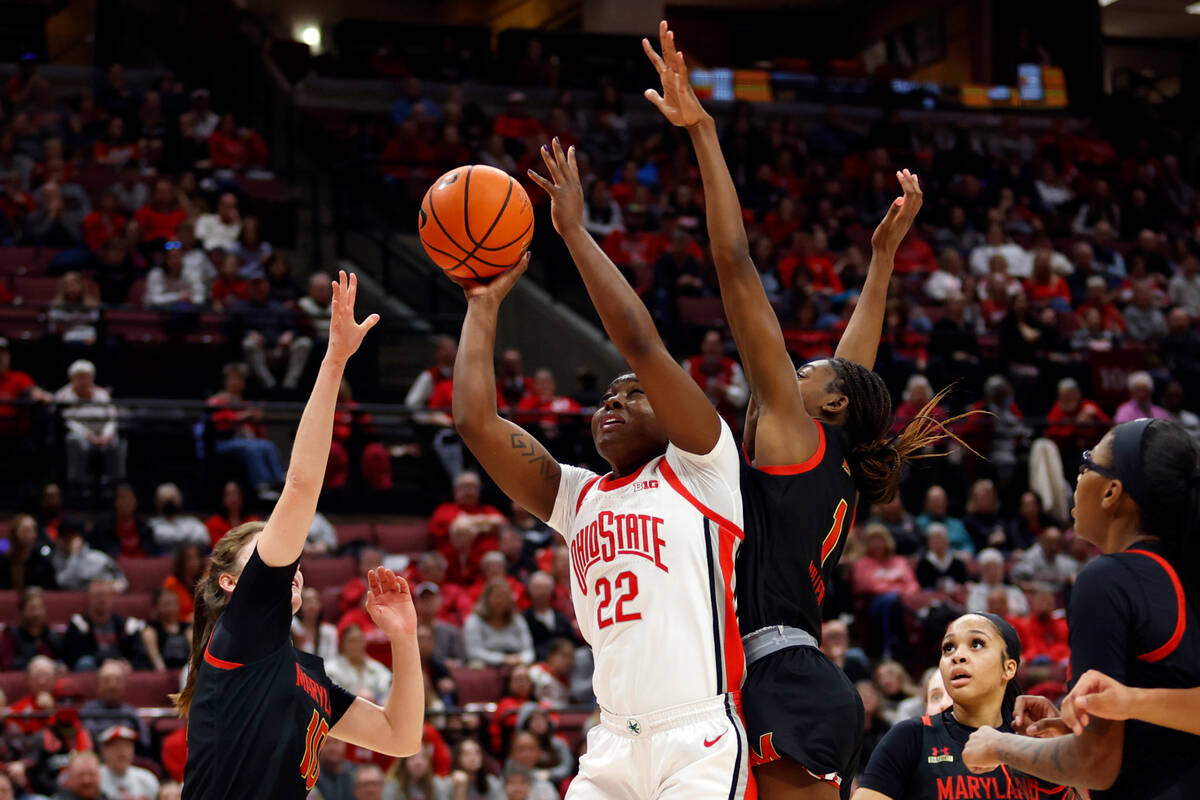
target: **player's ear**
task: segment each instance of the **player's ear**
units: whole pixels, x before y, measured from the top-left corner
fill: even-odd
[[[848,407],[848,397],[844,394],[837,394],[828,398],[822,405],[822,409],[833,418],[839,415]]]
[[[217,578],[218,585],[224,592],[232,593],[237,584],[238,578],[228,573],[223,573]]]

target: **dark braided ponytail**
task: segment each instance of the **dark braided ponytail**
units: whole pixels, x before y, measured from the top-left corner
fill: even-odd
[[[871,370],[855,362],[842,358],[835,358],[830,361],[836,376],[830,390],[846,395],[848,400],[843,427],[848,435],[851,446],[847,461],[857,485],[871,503],[888,503],[897,493],[904,464],[908,461],[940,455],[920,451],[944,438],[951,438],[973,452],[971,448],[947,429],[947,425],[977,412],[969,412],[942,423],[932,416],[932,411],[949,391],[949,386],[931,398],[897,436],[890,435],[894,420],[891,396],[882,378]]]

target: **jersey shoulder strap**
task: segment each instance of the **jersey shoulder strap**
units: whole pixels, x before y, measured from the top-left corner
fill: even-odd
[[[600,475],[595,476],[586,483],[584,485],[580,491],[575,510],[578,513],[588,493],[601,478]]]

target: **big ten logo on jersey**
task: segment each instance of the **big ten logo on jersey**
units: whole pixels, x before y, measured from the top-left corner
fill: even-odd
[[[599,512],[595,518],[581,526],[570,545],[572,567],[580,590],[584,595],[588,594],[587,575],[590,568],[598,563],[609,563],[621,556],[630,555],[646,559],[665,572],[670,572],[663,560],[663,551],[665,543],[660,531],[664,523],[664,518],[645,514],[616,514],[606,510]]]
[[[652,480],[647,480],[635,482],[632,486],[632,490],[635,492],[646,490],[650,490],[659,488],[659,481],[651,479]]]

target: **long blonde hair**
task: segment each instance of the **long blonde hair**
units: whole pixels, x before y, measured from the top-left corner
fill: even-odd
[[[212,553],[208,570],[197,583],[194,596],[195,605],[191,651],[189,659],[187,681],[180,693],[171,696],[177,712],[183,716],[187,716],[194,693],[205,649],[217,621],[229,602],[230,596],[219,584],[219,579],[222,574],[240,575],[239,557],[246,544],[265,527],[265,522],[249,522],[231,529],[219,540]]]

